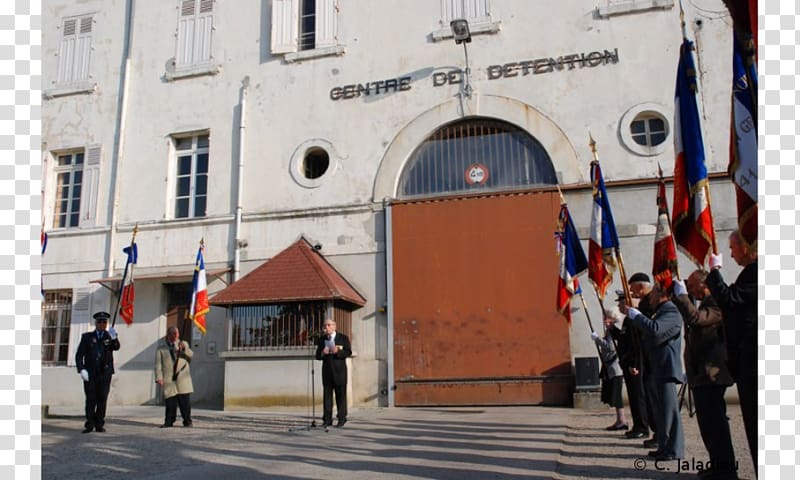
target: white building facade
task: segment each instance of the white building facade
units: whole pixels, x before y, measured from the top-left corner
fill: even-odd
[[[561,184],[582,238],[587,239],[591,201],[589,131],[596,141],[629,273],[651,270],[656,215],[655,184],[659,163],[669,177],[675,160],[672,142],[675,77],[681,34],[678,4],[672,0],[533,2],[523,0],[359,1],[337,0],[170,0],[155,2],[128,0],[43,1],[43,217],[49,240],[43,259],[43,404],[80,405],[84,398],[73,359],[81,333],[92,329],[91,315],[98,310],[113,311],[125,258],[122,252],[137,225],[136,307],[134,324],[117,323],[122,347],[116,354],[110,404],[143,405],[159,401],[152,371],[156,345],[169,325],[182,319],[199,240],[204,239],[210,297],[305,237],[366,301],[352,313],[349,329],[355,355],[350,364],[349,401],[357,405],[394,405],[399,383],[415,379],[400,373],[414,355],[432,355],[424,349],[401,353],[417,330],[403,332],[395,306],[408,300],[396,252],[403,250],[395,208],[431,200],[553,192]],[[308,348],[292,345],[255,345],[238,342],[231,308],[211,307],[206,336],[187,328],[194,350],[194,403],[227,407],[305,403],[309,384]],[[736,225],[733,189],[727,177],[730,106],[730,19],[707,11],[725,12],[721,1],[698,11],[686,4],[687,33],[696,43],[701,106],[715,220],[718,232],[730,231]],[[562,327],[567,370],[575,358],[595,355],[583,313],[575,312],[572,325]],[[552,290],[529,291],[532,313],[554,304],[557,272],[550,264],[533,273]],[[448,372],[444,381],[429,369],[418,380],[493,384],[495,375]],[[511,383],[545,378],[547,369],[509,367],[495,376]],[[473,38],[469,44],[455,44],[449,21],[467,18]],[[475,141],[474,150],[432,154],[425,148],[463,144],[436,134]],[[727,234],[718,236],[730,278],[738,271],[727,253]],[[451,400],[420,393],[406,404],[447,403]],[[553,216],[549,213],[533,221],[552,236]],[[494,236],[486,248],[501,249],[498,238],[525,236],[525,230]],[[455,338],[476,328],[443,322]],[[482,393],[464,391],[467,398],[453,403],[483,403]],[[481,364],[507,347],[499,342],[478,359]],[[587,296],[596,327],[600,326],[598,302]],[[430,357],[425,368],[458,356],[456,347],[446,358]],[[554,258],[552,243],[537,244],[548,260]],[[518,172],[504,171],[505,162],[521,158]],[[495,265],[494,278],[503,278],[508,265]],[[524,403],[492,396],[487,403]],[[446,242],[468,238],[453,230]],[[692,268],[681,256],[682,273]]]

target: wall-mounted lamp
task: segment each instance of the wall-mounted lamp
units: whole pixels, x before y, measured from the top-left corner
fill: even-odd
[[[469,24],[466,19],[456,19],[450,22],[451,29],[456,44],[463,44],[464,49],[465,61],[466,66],[464,71],[465,75],[465,81],[459,93],[463,96],[471,97],[472,89],[470,80],[471,76],[467,47],[467,43],[471,43],[471,34],[469,28]]]

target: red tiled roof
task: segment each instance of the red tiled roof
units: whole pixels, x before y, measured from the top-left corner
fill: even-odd
[[[318,251],[314,250],[305,237],[299,240],[237,281],[213,296],[209,303],[216,305],[244,304],[315,300],[343,300],[361,307],[367,302],[327,261]]]

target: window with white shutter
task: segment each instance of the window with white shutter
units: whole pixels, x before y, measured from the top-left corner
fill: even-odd
[[[340,55],[344,53],[344,47],[339,43],[338,26],[339,0],[272,0],[272,15],[270,43],[270,50],[272,54],[284,54],[284,59],[288,62],[329,55]]]
[[[497,33],[500,28],[499,22],[493,21],[490,12],[490,0],[441,0],[441,20],[440,18],[441,29],[432,33],[433,40],[436,41],[453,38],[452,32],[450,28],[450,22],[457,19],[464,19],[468,21],[470,25],[470,31],[472,35],[492,33]]]
[[[62,24],[62,34],[58,57],[57,86],[64,86],[89,81],[89,75],[92,46],[93,20],[93,15],[85,15],[76,17],[65,18]]]
[[[177,38],[176,69],[186,69],[210,63],[213,57],[212,52],[213,12],[214,0],[180,0]]]

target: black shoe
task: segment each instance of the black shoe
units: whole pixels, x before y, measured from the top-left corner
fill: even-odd
[[[160,425],[159,429],[160,428],[171,428],[174,426],[171,424],[165,424],[167,423]]]
[[[193,423],[190,421],[188,422],[184,422],[183,425],[184,427],[188,427],[189,428],[193,427]]]
[[[323,421],[322,425],[323,427],[327,427],[332,426],[332,421]]]
[[[339,420],[336,425],[337,428],[343,427],[345,425],[346,421],[347,420]]]
[[[637,439],[644,438],[648,436],[647,433],[639,431],[633,431],[633,430],[625,433],[625,437],[628,439]]]
[[[654,458],[658,458],[664,455],[666,453],[659,449],[655,450],[653,450],[648,452],[648,457]]]
[[[647,448],[651,448],[656,447],[658,446],[658,442],[655,438],[651,438],[651,439],[646,440],[643,442],[643,446]]]
[[[96,427],[95,431],[101,433],[106,432],[106,429],[103,427]]]
[[[623,424],[619,424],[615,423],[605,428],[605,430],[610,431],[626,430],[628,429],[628,425],[624,423]]]
[[[81,433],[89,433],[93,431],[93,427],[85,427],[82,431]]]

